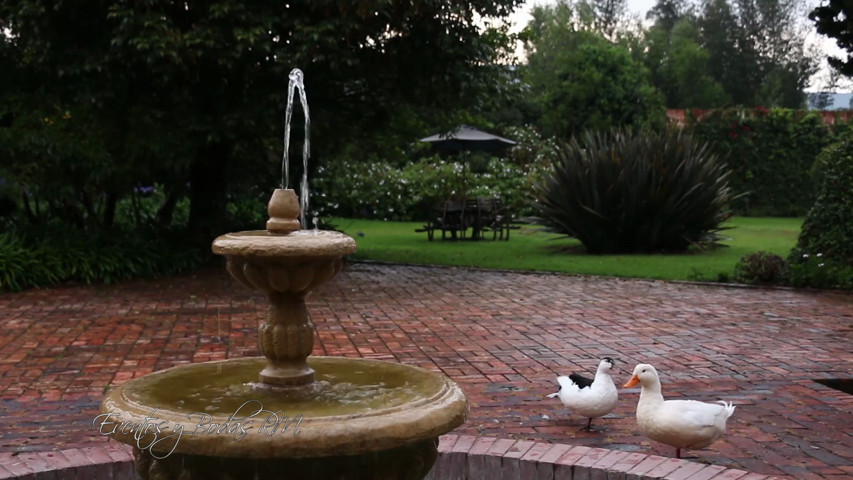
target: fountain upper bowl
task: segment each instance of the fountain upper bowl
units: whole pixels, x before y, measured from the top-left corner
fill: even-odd
[[[339,232],[320,230],[298,230],[285,235],[271,233],[265,230],[228,233],[215,239],[211,248],[214,254],[229,256],[278,258],[305,257],[341,257],[355,252],[357,247],[354,238]]]

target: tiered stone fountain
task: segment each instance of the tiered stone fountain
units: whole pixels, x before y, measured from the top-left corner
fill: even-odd
[[[413,366],[363,359],[332,357],[311,357],[315,332],[304,299],[311,290],[331,278],[342,268],[342,257],[357,250],[353,239],[337,232],[299,230],[299,207],[293,190],[277,188],[270,202],[267,230],[230,233],[213,241],[213,253],[226,256],[228,273],[245,286],[266,292],[269,300],[268,316],[259,329],[260,357],[236,359],[178,366],[129,381],[112,390],[102,402],[99,428],[120,442],[134,446],[137,472],[146,480],[333,479],[422,479],[436,460],[438,437],[465,422],[468,406],[462,390],[446,377]]]

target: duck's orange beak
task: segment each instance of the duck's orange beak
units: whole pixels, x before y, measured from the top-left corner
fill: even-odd
[[[634,386],[638,384],[639,383],[639,379],[637,375],[635,373],[623,386],[623,388],[629,388]]]

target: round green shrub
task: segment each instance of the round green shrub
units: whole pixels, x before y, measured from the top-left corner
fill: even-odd
[[[727,183],[728,171],[708,150],[707,146],[679,130],[660,133],[637,131],[589,132],[563,145],[549,175],[536,185],[539,214],[538,222],[553,232],[577,238],[591,254],[616,253],[683,251],[694,245],[707,246],[716,243],[721,224],[731,216],[728,207],[731,196]]]
[[[806,217],[796,246],[788,258],[790,283],[794,286],[822,288],[836,288],[853,289],[853,134],[848,133],[847,138],[826,148],[818,158],[819,166],[816,170],[821,173],[820,189],[816,200]]]
[[[786,265],[785,259],[778,255],[762,251],[760,251],[743,256],[735,268],[735,281],[748,284],[769,285],[775,285],[784,283],[785,279]]]

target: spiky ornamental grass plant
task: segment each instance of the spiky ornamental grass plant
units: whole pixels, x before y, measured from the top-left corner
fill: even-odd
[[[658,133],[631,130],[606,132],[588,132],[562,145],[550,176],[534,187],[539,213],[538,222],[550,231],[576,238],[581,241],[588,252],[593,254],[685,251],[691,246],[706,247],[717,243],[722,223],[731,216],[729,205],[732,195],[728,186],[728,170],[709,150],[706,145],[679,130]]]

